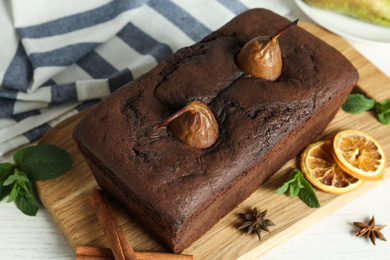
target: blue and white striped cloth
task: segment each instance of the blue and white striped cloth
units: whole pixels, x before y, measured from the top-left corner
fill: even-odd
[[[0,156],[14,149],[37,140],[55,124],[76,113],[95,104],[121,86],[149,70],[179,48],[195,43],[230,20],[236,15],[250,8],[261,6],[275,10],[278,1],[240,0],[95,0],[91,1],[69,0],[2,0],[0,4],[0,26],[1,30],[0,47]],[[281,15],[288,10],[280,10]]]

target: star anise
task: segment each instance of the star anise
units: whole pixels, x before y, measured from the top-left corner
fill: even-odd
[[[241,213],[240,215],[245,219],[245,222],[238,227],[238,229],[243,229],[247,228],[248,229],[246,235],[247,235],[251,234],[254,230],[256,232],[259,239],[261,242],[261,231],[264,230],[268,232],[270,232],[270,231],[267,226],[272,226],[276,225],[270,220],[265,218],[266,214],[267,214],[267,210],[265,210],[260,213],[258,213],[256,208],[255,207],[252,213],[253,214],[245,214]]]
[[[376,238],[386,241],[387,241],[383,234],[379,231],[385,227],[387,226],[385,225],[376,225],[375,227],[375,220],[374,216],[373,216],[368,225],[364,223],[358,222],[353,222],[353,224],[361,229],[358,233],[357,231],[356,237],[359,237],[365,234],[366,234],[366,239],[370,238],[373,244],[376,245]]]

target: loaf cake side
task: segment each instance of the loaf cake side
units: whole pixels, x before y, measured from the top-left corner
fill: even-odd
[[[85,116],[76,127],[73,134],[79,148],[89,165],[99,185],[117,199],[130,214],[174,252],[181,252],[254,191],[270,176],[288,160],[294,157],[324,129],[339,109],[358,79],[358,73],[348,60],[333,48],[299,27],[292,28],[279,37],[283,60],[282,75],[274,82],[251,77],[242,72],[235,63],[235,58],[240,49],[248,40],[259,35],[271,35],[288,23],[286,19],[265,9],[253,9],[238,16],[221,28],[194,45],[181,49],[144,75],[124,86],[107,98]],[[209,105],[219,124],[220,133],[216,143],[208,149],[192,148],[178,141],[167,128],[156,128],[157,124],[192,100],[199,100]]]

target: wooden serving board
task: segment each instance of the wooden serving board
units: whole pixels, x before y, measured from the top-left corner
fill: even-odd
[[[298,157],[291,160],[266,182],[257,189],[254,193],[220,221],[209,231],[182,253],[193,255],[195,259],[255,259],[288,239],[312,224],[376,186],[381,182],[367,182],[360,188],[350,193],[342,195],[329,194],[316,190],[322,207],[315,209],[311,209],[298,198],[291,199],[286,195],[277,195],[275,191],[289,176],[292,169],[298,167]],[[45,206],[73,249],[78,245],[86,245],[100,247],[108,247],[100,226],[89,203],[88,197],[91,190],[97,186],[95,180],[73,141],[71,136],[73,129],[84,113],[80,113],[53,127],[39,142],[57,145],[67,150],[73,156],[74,162],[71,171],[56,179],[37,183],[38,194]],[[359,91],[363,91],[367,95],[380,101],[390,97],[390,80],[372,64],[341,38],[317,26],[307,23],[299,24],[304,28],[336,48],[350,60],[358,70],[361,78],[358,84]],[[318,139],[330,138],[337,132],[344,129],[357,129],[374,136],[382,145],[390,159],[390,127],[380,124],[373,113],[367,112],[357,115],[348,114],[340,110],[335,118]],[[128,215],[116,204],[112,202],[115,211],[134,249],[138,251],[167,251],[148,234]],[[277,226],[270,227],[271,233],[264,232],[261,244],[256,237],[245,236],[243,232],[235,228],[243,221],[238,213],[246,212],[256,207],[260,210],[268,209],[268,216]],[[389,167],[387,167],[384,180],[389,178]]]

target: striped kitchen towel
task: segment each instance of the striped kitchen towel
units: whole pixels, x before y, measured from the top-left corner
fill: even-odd
[[[260,6],[274,10],[278,8],[278,1],[242,0],[98,0],[90,1],[68,0],[2,0],[0,4],[0,26],[2,34],[0,44],[0,156],[14,149],[37,140],[55,124],[76,113],[95,104],[127,82],[146,72],[181,47],[193,44],[237,15],[249,8]],[[282,9],[278,13],[288,12]]]

